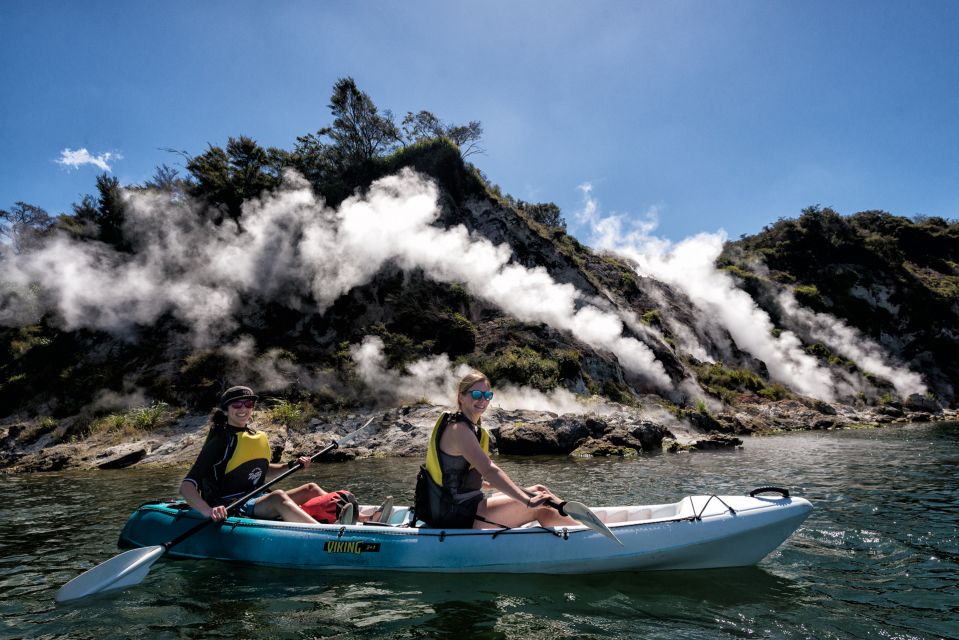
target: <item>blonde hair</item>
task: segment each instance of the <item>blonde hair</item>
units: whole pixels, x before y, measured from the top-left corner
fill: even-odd
[[[487,376],[481,372],[477,371],[473,371],[462,378],[458,385],[458,391],[456,401],[457,408],[459,407],[460,397],[472,386],[478,382],[484,381],[488,384],[491,384]]]

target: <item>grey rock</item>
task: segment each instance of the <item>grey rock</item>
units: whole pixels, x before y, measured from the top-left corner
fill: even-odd
[[[132,444],[128,445],[122,445],[105,450],[96,456],[97,459],[96,464],[97,468],[105,470],[110,469],[122,469],[133,465],[140,461],[147,455],[148,451],[147,447],[141,444]]]

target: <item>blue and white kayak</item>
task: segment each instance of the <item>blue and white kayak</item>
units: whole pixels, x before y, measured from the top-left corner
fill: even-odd
[[[783,543],[799,527],[813,509],[809,501],[787,496],[690,496],[671,504],[601,507],[591,509],[621,539],[623,546],[584,526],[548,528],[533,526],[502,530],[451,529],[446,530],[409,527],[409,508],[396,508],[388,524],[339,525],[305,524],[231,517],[218,526],[209,526],[168,550],[170,557],[201,558],[297,569],[438,572],[567,574],[647,570],[681,570],[747,566],[755,564]],[[202,515],[180,503],[152,503],[141,506],[132,514],[120,536],[120,546],[141,547],[163,544],[202,521]]]

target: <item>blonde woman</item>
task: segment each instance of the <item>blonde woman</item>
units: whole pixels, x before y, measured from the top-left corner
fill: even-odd
[[[433,528],[473,528],[516,527],[535,521],[544,527],[574,525],[578,524],[546,504],[551,501],[557,505],[562,501],[543,485],[520,488],[489,456],[489,435],[479,423],[493,396],[489,379],[482,372],[471,372],[460,381],[456,400],[458,411],[452,414],[444,413],[435,426],[430,440],[426,462],[417,483],[416,515]],[[485,498],[482,489],[494,489],[499,492]]]

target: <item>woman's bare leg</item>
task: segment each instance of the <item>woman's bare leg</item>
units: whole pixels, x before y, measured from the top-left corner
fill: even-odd
[[[318,522],[299,507],[297,503],[284,491],[278,490],[259,498],[255,504],[254,517],[268,519],[278,517],[287,522],[316,523]]]
[[[570,518],[562,516],[554,509],[550,507],[543,507],[529,508],[504,494],[496,494],[481,501],[477,510],[477,515],[497,524],[490,524],[479,520],[474,521],[474,528],[496,528],[496,525],[502,525],[508,527],[517,527],[532,521],[538,521],[540,525],[545,527],[562,526],[574,526],[578,524]]]
[[[299,506],[311,499],[317,497],[324,495],[328,493],[315,483],[308,483],[284,492]]]

